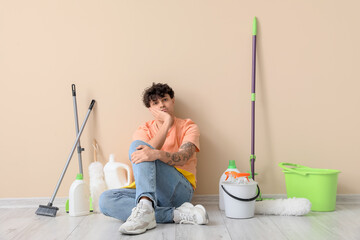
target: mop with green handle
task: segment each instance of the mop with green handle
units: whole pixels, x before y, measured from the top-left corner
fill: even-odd
[[[251,153],[250,157],[251,173],[251,177],[254,181],[255,179],[255,158],[256,160],[255,151],[255,106],[256,94],[255,90],[256,82],[256,42],[257,28],[257,24],[256,17],[254,17],[253,24],[252,46],[252,74],[251,95],[251,106],[252,104],[251,111]],[[261,199],[261,194],[260,197]]]
[[[303,215],[309,213],[311,208],[311,204],[309,200],[304,198],[278,199],[262,199],[259,187],[258,192],[259,196],[257,199],[255,206],[255,214],[278,215],[298,216]],[[252,69],[251,104],[251,152],[250,158],[251,172],[251,178],[255,181],[255,161],[256,157],[255,152],[255,107],[256,93],[255,89],[256,85],[256,51],[257,29],[257,20],[254,16],[253,23],[252,46]]]
[[[255,151],[255,109],[256,93],[255,88],[256,90],[256,48],[257,26],[257,22],[256,17],[254,17],[253,22],[252,46],[252,75],[251,82],[252,80],[251,87],[251,146],[250,165],[251,169],[250,173],[250,177],[255,181],[255,175],[257,175],[255,172],[255,158],[256,160]],[[258,193],[257,201],[261,201],[262,199],[261,192]]]

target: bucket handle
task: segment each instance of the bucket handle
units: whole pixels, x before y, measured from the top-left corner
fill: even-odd
[[[303,175],[305,176],[309,174],[307,173],[302,172],[295,170],[297,169],[285,167],[285,165],[289,166],[293,166],[297,168],[301,167],[302,168],[308,168],[309,170],[309,167],[303,166],[298,164],[286,163],[279,163],[279,167],[283,168],[284,170],[292,172],[298,174]]]
[[[256,200],[260,193],[260,189],[258,185],[257,186],[257,195],[255,197],[248,199],[243,199],[235,196],[231,194],[227,191],[223,185],[221,185],[221,186],[225,193],[234,199],[241,201],[243,201],[248,202]]]

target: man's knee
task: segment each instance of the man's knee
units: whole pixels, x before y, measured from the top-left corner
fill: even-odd
[[[104,215],[108,215],[107,212],[107,207],[109,203],[109,199],[114,195],[110,192],[112,191],[105,191],[100,195],[99,200],[99,208],[102,214],[103,213]]]
[[[132,142],[129,149],[129,160],[131,160],[131,156],[133,152],[137,151],[137,149],[136,148],[141,145],[146,145],[150,147],[150,148],[154,148],[151,145],[141,140],[136,140]]]

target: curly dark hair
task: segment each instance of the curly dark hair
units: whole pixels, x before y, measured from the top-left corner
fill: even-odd
[[[145,90],[143,94],[143,101],[144,105],[148,108],[150,107],[150,100],[155,101],[159,98],[162,98],[166,95],[164,94],[169,94],[172,100],[174,96],[174,92],[173,89],[166,84],[159,83],[155,83],[153,82],[152,86],[145,89]]]

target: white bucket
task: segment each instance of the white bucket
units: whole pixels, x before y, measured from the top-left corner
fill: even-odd
[[[222,187],[224,191],[224,195],[225,215],[230,218],[253,218],[255,211],[255,201],[261,191],[257,191],[257,182],[250,182],[246,184],[242,184],[222,182]]]

